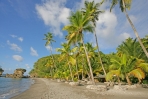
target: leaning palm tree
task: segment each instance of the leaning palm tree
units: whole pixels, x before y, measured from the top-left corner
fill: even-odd
[[[91,77],[93,84],[95,84],[93,74],[90,60],[88,56],[88,53],[85,46],[83,38],[83,33],[86,32],[91,32],[91,34],[94,30],[94,26],[93,28],[92,24],[90,24],[90,19],[93,17],[88,14],[90,13],[86,13],[85,16],[82,12],[81,14],[81,11],[77,11],[76,13],[72,13],[72,14],[69,18],[70,24],[64,27],[63,30],[67,30],[69,34],[68,33],[68,37],[67,35],[68,42],[73,42],[71,41],[76,42],[81,42],[83,45],[85,53],[87,60],[91,75]]]
[[[44,33],[45,37],[43,40],[46,40],[45,46],[50,45],[50,51],[53,63],[54,63],[54,67],[57,68],[55,63],[54,58],[52,54],[52,49],[51,48],[52,42],[55,42],[53,39],[52,33],[48,32],[49,33],[45,34]]]
[[[144,52],[148,59],[148,53],[141,40],[135,27],[130,19],[126,10],[127,8],[129,11],[131,6],[132,0],[112,0],[112,5],[111,3],[110,12],[114,6],[115,8],[115,4],[116,5],[119,3],[121,11],[125,13],[126,17],[128,20],[136,36],[136,37],[138,40],[140,44],[140,45],[142,48]],[[103,1],[104,3],[104,0]]]
[[[98,14],[105,12],[98,9],[102,3],[103,2],[99,3],[96,3],[95,5],[94,1],[91,2],[85,1],[85,8],[82,8],[82,12],[85,14],[87,12],[91,13],[90,14],[90,16],[92,16],[91,22],[92,21],[94,26],[96,27],[96,21],[99,20],[98,16],[100,15]],[[98,41],[96,33],[96,31],[94,31],[95,38],[96,40],[96,44],[97,46],[99,59],[104,73],[106,76],[106,72],[103,65],[100,53]]]

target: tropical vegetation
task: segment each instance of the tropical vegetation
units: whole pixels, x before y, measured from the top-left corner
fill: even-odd
[[[52,54],[52,50],[51,46],[52,42],[54,42],[52,34],[50,32],[46,34],[44,40],[46,40],[46,42],[45,46],[50,45],[50,55],[39,59],[35,62],[33,68],[30,72],[30,75],[34,77],[43,77],[47,78],[58,79],[68,81],[75,81],[82,80],[86,78],[93,82],[92,83],[92,84],[96,84],[94,78],[97,78],[97,80],[101,80],[99,78],[100,75],[104,75],[106,81],[114,81],[119,82],[119,83],[123,81],[128,83],[130,85],[133,83],[141,83],[148,78],[148,60],[147,56],[148,46],[148,36],[143,37],[145,38],[138,38],[140,37],[135,38],[137,39],[129,38],[124,41],[116,48],[116,52],[110,53],[111,54],[106,54],[99,50],[98,39],[97,37],[95,27],[96,29],[96,21],[99,21],[99,14],[103,13],[104,11],[99,10],[99,7],[103,4],[101,3],[105,3],[104,0],[103,1],[99,3],[95,3],[94,1],[90,2],[86,1],[85,4],[85,8],[82,9],[75,12],[72,12],[69,18],[69,24],[63,27],[63,30],[68,32],[65,38],[66,39],[65,43],[61,43],[61,48],[57,48],[56,51],[60,54]],[[132,24],[128,16],[125,10],[130,8],[131,0],[112,0],[112,4],[110,9],[111,9],[117,4],[120,2],[120,6],[122,11],[125,12],[126,16],[130,22]],[[96,46],[94,46],[91,43],[84,41],[86,33],[91,33],[95,35],[96,42]],[[135,29],[132,25],[132,29],[133,27],[136,35],[137,36],[139,35],[138,34],[135,30]]]
[[[1,67],[0,65],[0,77],[4,71]]]

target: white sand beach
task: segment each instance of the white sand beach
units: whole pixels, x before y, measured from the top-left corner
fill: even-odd
[[[58,82],[55,80],[51,80],[43,78],[34,78],[35,82],[29,89],[22,93],[18,95],[11,98],[12,99],[148,99],[148,88],[144,88],[140,87],[126,90],[125,91],[119,90],[110,89],[106,91],[100,92],[101,91],[91,90],[86,88],[86,85],[82,86],[72,86],[67,83],[62,82]]]

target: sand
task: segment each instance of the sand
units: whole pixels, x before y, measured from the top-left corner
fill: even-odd
[[[108,90],[103,92],[96,91],[94,90],[86,89],[86,85],[82,86],[70,86],[69,84],[62,82],[57,82],[56,80],[52,80],[41,78],[37,78],[36,77],[35,82],[29,89],[22,93],[10,99],[148,99],[148,88],[144,88],[140,87],[123,91],[122,91],[111,89]]]

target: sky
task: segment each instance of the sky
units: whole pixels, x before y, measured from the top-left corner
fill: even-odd
[[[0,0],[0,66],[4,69],[4,73],[13,73],[16,68],[23,68],[27,70],[26,75],[32,69],[34,64],[39,58],[50,55],[49,48],[52,48],[53,54],[56,54],[56,48],[61,48],[61,44],[65,41],[65,35],[67,35],[67,32],[61,29],[70,22],[66,19],[70,16],[70,13],[80,9],[84,7],[84,0]],[[126,38],[130,37],[135,38],[134,32],[133,31],[124,14],[120,10],[118,5],[110,12],[109,10],[110,6],[110,2],[106,2],[98,9],[106,11],[99,15],[99,21],[97,21],[96,34],[97,32],[98,41],[100,49],[103,53],[108,53],[115,52],[118,45],[122,43]],[[148,0],[133,0],[131,10],[127,11],[141,38],[148,34]],[[54,33],[53,34],[55,42],[50,46],[45,47],[45,40],[43,40],[44,36],[48,32]],[[85,42],[91,42],[95,47],[95,42],[94,35],[90,33],[85,33]],[[102,0],[93,0],[98,3]],[[89,0],[87,1],[93,1]]]

